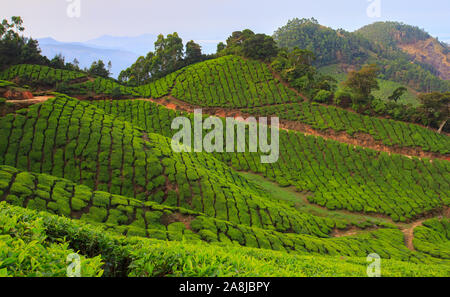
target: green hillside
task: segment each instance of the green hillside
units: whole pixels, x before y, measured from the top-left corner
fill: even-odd
[[[13,264],[0,268],[1,276],[65,276],[66,265],[65,260],[67,255],[77,250],[82,256],[82,276],[102,275],[107,276],[281,276],[365,276],[367,263],[365,257],[354,257],[326,256],[302,254],[287,254],[282,252],[259,249],[238,247],[231,245],[221,245],[191,242],[172,242],[136,237],[125,237],[105,231],[101,226],[94,226],[46,213],[29,210],[0,203],[0,231],[2,252],[8,252]],[[439,262],[418,264],[386,258],[383,262],[383,276],[446,276],[449,272],[449,266]],[[55,257],[59,255],[65,261],[55,262]],[[40,259],[39,266],[32,261],[35,257]],[[25,250],[19,256],[18,249]],[[18,262],[19,257],[24,260]],[[29,230],[35,230],[32,234]]]
[[[267,65],[257,61],[244,59],[236,56],[227,56],[193,65],[186,68],[176,79],[172,95],[181,100],[200,106],[210,106],[233,107],[237,108],[297,102],[302,100],[295,92],[285,86],[278,80],[273,75]]]
[[[96,100],[79,100],[60,93],[52,93],[55,97],[6,114],[0,120],[0,232],[2,249],[0,261],[0,275],[64,276],[64,262],[51,260],[78,251],[82,256],[84,276],[311,276],[364,276],[366,267],[366,255],[378,253],[384,261],[383,276],[446,276],[449,272],[447,218],[440,218],[450,207],[450,164],[447,160],[449,137],[422,126],[359,114],[337,107],[308,101],[278,78],[265,63],[233,56],[225,56],[189,66],[151,83],[137,87],[123,86],[113,80],[84,76],[78,72],[49,70],[42,66],[20,65],[3,72],[0,77],[21,84],[27,80],[36,86],[70,90],[82,99],[89,98]],[[124,99],[112,100],[118,89],[126,97],[146,97],[158,102],[175,99],[188,105],[220,110],[227,109],[257,116],[278,115],[281,119],[307,125],[314,131],[344,131],[350,137],[369,135],[387,147],[408,148],[437,154],[433,159],[413,157],[389,153],[291,130],[280,130],[280,151],[276,163],[261,163],[262,151],[248,153],[226,152],[176,153],[171,149],[172,120],[185,115],[193,125],[194,115],[186,111],[170,109],[149,100]],[[34,265],[32,258],[44,255],[39,265]],[[246,148],[250,144],[247,131]],[[430,219],[418,224],[425,217]]]
[[[404,85],[393,81],[382,79],[378,79],[379,90],[374,90],[372,94],[378,99],[387,101],[389,96],[391,96],[394,91],[395,90],[400,87],[405,87]],[[341,68],[339,64],[330,64],[332,65],[324,66],[319,68],[320,73],[331,76],[336,79],[338,83],[341,83],[347,79],[347,74]],[[416,105],[419,103],[417,97],[417,92],[407,86],[408,91],[404,94],[402,96],[398,102],[404,104],[409,104]]]
[[[161,123],[168,122],[176,113],[147,101],[95,101],[96,106],[60,95],[59,97],[2,118],[2,134],[7,136],[0,161],[8,165],[0,168],[0,199],[10,204],[80,220],[109,231],[98,238],[87,227],[43,214],[31,213],[2,205],[3,224],[11,224],[8,217],[12,215],[12,224],[44,224],[41,250],[30,250],[28,257],[52,248],[63,254],[69,253],[68,246],[87,256],[85,261],[90,270],[86,275],[99,273],[99,258],[92,258],[101,254],[101,261],[107,262],[105,274],[123,273],[130,275],[259,275],[264,270],[266,275],[362,275],[364,261],[352,257],[363,257],[370,252],[376,252],[389,262],[385,275],[422,275],[426,264],[438,266],[433,275],[445,275],[448,271],[446,256],[433,254],[425,248],[415,252],[408,250],[404,244],[402,232],[392,224],[378,222],[378,231],[362,231],[356,235],[333,237],[332,232],[335,228],[344,229],[352,224],[358,228],[374,227],[376,220],[353,221],[351,216],[335,217],[324,212],[319,216],[301,210],[291,201],[283,201],[268,193],[208,154],[174,154],[168,146],[168,139],[154,132],[167,131]],[[405,197],[367,198],[366,202],[373,201],[374,209],[365,209],[369,215],[379,204],[380,211],[394,201],[396,214],[412,217],[414,213],[448,205],[449,200],[436,201],[418,188],[432,189],[431,180],[440,180],[441,184],[432,190],[448,198],[448,177],[438,178],[448,170],[439,173],[439,160],[427,169],[430,173],[437,169],[435,176],[414,181],[402,176],[404,190],[396,185],[395,191],[411,190]],[[310,168],[295,168],[296,172],[321,172],[327,175],[326,165],[306,152],[289,164],[309,163]],[[324,196],[320,175],[308,182],[315,189],[311,201],[321,203],[319,199],[330,199],[327,207],[333,211],[340,200],[339,196]],[[284,160],[264,168],[263,174],[280,184],[279,176],[294,171]],[[193,252],[199,249],[206,255],[216,254],[195,268],[174,271],[168,267],[192,261]],[[243,167],[241,161],[256,163],[259,158],[243,159],[236,155],[215,155],[239,170],[253,170]],[[397,177],[401,164],[413,170],[430,162],[401,158],[395,168]],[[224,267],[218,270],[213,268],[220,260],[216,257],[223,257],[244,268],[238,273]],[[324,153],[339,144],[303,136],[303,142],[310,140],[314,146],[321,145]],[[268,260],[299,263],[280,270],[267,270]],[[352,191],[356,190],[356,180],[370,177],[355,169],[352,173]],[[3,231],[8,236],[7,247],[13,250],[18,246],[8,228]],[[133,264],[119,270],[110,268],[122,265],[121,257],[130,257]],[[304,261],[318,263],[324,267],[314,272],[307,269]],[[53,246],[51,242],[64,236],[68,244],[65,248]],[[288,143],[301,135],[286,133],[280,143]],[[358,149],[358,159],[371,158],[373,152]],[[99,250],[92,255],[86,248],[98,240]],[[20,273],[38,273],[24,263]],[[337,261],[337,255],[348,255],[350,263]],[[109,184],[102,181],[103,172],[110,172]],[[184,256],[171,263],[172,255],[181,252]],[[290,147],[282,148],[281,155],[288,157]],[[254,249],[236,251],[235,244]],[[58,264],[54,264],[54,275],[62,274]],[[151,177],[151,172],[159,174],[163,183]],[[86,235],[81,243],[78,239],[80,232]],[[345,177],[345,170],[332,170]],[[369,163],[363,164],[367,172],[371,171]],[[82,135],[89,132],[89,136],[84,143]],[[152,250],[151,254],[142,254],[143,250]],[[39,223],[33,220],[38,217],[44,218]],[[116,164],[113,157],[123,161]],[[345,168],[334,162],[336,168]],[[409,200],[415,191],[416,198]],[[167,240],[181,243],[169,244]],[[384,187],[380,180],[377,187]],[[131,182],[124,183],[122,177]],[[127,238],[117,235],[126,234]],[[264,263],[257,259],[266,259]]]
[[[234,31],[211,53],[211,40],[183,41],[178,32],[130,37],[103,36],[83,43],[64,43],[48,38],[34,40],[25,29],[21,16],[13,16],[0,21],[0,277],[150,277],[170,295],[214,295],[220,290],[229,295],[272,295],[281,288],[279,280],[259,281],[235,279],[239,277],[450,277],[450,80],[449,47],[417,27],[395,22],[378,22],[353,32],[329,28],[312,19],[293,19],[270,35],[243,28]],[[107,15],[85,14],[79,19],[80,3],[70,3],[66,15],[83,28],[87,19],[95,17],[96,23]],[[208,281],[189,278],[168,282],[160,277],[211,277]],[[93,51],[102,57],[86,67],[85,61]],[[128,65],[113,79],[119,59]],[[48,59],[47,51],[65,48],[64,52]],[[69,63],[66,50],[76,51],[78,56]],[[155,36],[154,46],[149,52],[149,40]],[[185,9],[183,16],[193,16]]]
[[[425,40],[431,37],[428,33],[421,29],[417,27],[401,23],[395,22],[377,22],[365,26],[357,30],[356,33],[381,45],[388,47],[393,47],[397,46],[399,42],[406,43],[412,43],[421,40]]]
[[[321,25],[314,19],[300,19],[294,18],[274,32],[273,37],[280,47],[307,49],[314,53],[316,58],[315,65],[321,67],[336,64],[343,64],[347,66],[360,66],[367,63],[375,63],[380,66],[384,79],[406,85],[418,92],[428,92],[435,91],[448,92],[450,88],[450,82],[439,78],[433,65],[422,63],[418,63],[396,46],[400,41],[406,43],[429,38],[429,34],[416,27],[394,22],[378,22],[364,27],[354,32],[348,32],[341,29],[335,30]]]
[[[214,153],[215,157],[231,165],[238,170],[251,171],[261,174],[283,186],[295,185],[299,190],[315,192],[314,196],[307,198],[331,209],[347,209],[353,211],[362,211],[384,213],[389,215],[396,220],[404,220],[431,209],[438,205],[448,205],[449,170],[447,161],[434,160],[432,164],[427,159],[409,158],[398,155],[391,156],[386,153],[378,152],[333,141],[290,131],[280,130],[280,159],[275,163],[264,164],[260,162],[260,153]],[[122,101],[94,101],[93,103],[111,113],[138,126],[146,129],[150,133],[173,133],[164,122],[170,123],[177,113],[147,101],[120,100]],[[431,174],[432,178],[420,178],[422,174]],[[423,185],[426,189],[432,189],[435,193],[424,191]],[[398,179],[394,189],[392,185],[393,180]],[[148,110],[152,111],[149,115]],[[413,204],[412,199],[416,200]]]

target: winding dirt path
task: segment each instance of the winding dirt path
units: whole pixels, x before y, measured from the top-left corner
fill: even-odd
[[[413,244],[414,234],[414,229],[417,227],[422,225],[423,221],[425,221],[425,219],[418,221],[411,224],[408,228],[402,229],[401,228],[402,233],[403,231],[405,244],[410,250],[414,251],[415,249]]]
[[[27,105],[35,104],[39,103],[44,102],[51,98],[54,98],[54,96],[39,96],[35,97],[31,98],[33,99],[29,99],[11,100],[7,100],[7,102],[17,104],[23,104]]]
[[[389,154],[399,154],[410,158],[414,157],[434,159],[441,159],[450,161],[450,154],[444,155],[437,153],[424,151],[419,147],[387,146],[380,141],[376,140],[369,134],[357,132],[352,137],[344,131],[337,132],[332,129],[328,129],[324,131],[314,129],[309,125],[299,122],[280,119],[279,124],[280,128],[284,130],[290,130],[300,132],[306,135],[318,136],[323,138],[366,148],[381,152],[385,152]],[[163,106],[169,109],[192,113],[196,109],[202,109],[203,113],[219,117],[240,117],[244,118],[253,117],[258,117],[243,112],[239,109],[216,107],[203,107],[197,106],[187,103],[170,95],[159,99],[147,98],[137,98],[133,100],[149,101]],[[26,107],[30,105],[44,102],[54,96],[39,96],[32,99],[16,100],[8,100],[8,102],[16,104],[22,107]]]
[[[450,155],[444,155],[437,153],[424,151],[419,147],[387,146],[380,141],[376,140],[369,134],[362,133],[358,132],[351,136],[345,131],[337,132],[332,129],[328,129],[324,131],[314,129],[309,125],[299,122],[280,119],[279,124],[280,128],[284,130],[290,130],[300,132],[306,135],[319,136],[323,138],[349,144],[355,146],[365,147],[373,150],[390,154],[400,154],[410,158],[414,157],[434,159],[441,159],[450,161]],[[144,98],[135,99],[149,101],[161,105],[173,110],[177,110],[192,113],[196,109],[202,109],[203,113],[220,117],[243,117],[241,118],[255,117],[255,115],[244,113],[239,109],[215,107],[202,107],[193,105],[180,100],[172,96],[168,96],[160,99]]]
[[[423,222],[429,219],[433,218],[437,218],[441,219],[445,217],[446,218],[450,218],[450,207],[446,206],[445,206],[441,212],[437,214],[433,215],[431,214],[423,216],[424,217],[420,219],[412,222],[411,224],[403,226],[400,226],[400,230],[403,232],[404,236],[405,245],[412,251],[415,251],[415,248],[413,244],[414,234],[414,229],[419,226],[422,226]]]

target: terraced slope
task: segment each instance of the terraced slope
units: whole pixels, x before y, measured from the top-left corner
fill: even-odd
[[[344,131],[351,136],[357,133],[369,134],[374,140],[379,141],[388,146],[419,148],[424,151],[435,152],[445,155],[450,153],[450,137],[444,134],[439,134],[427,128],[414,124],[397,121],[389,119],[382,119],[363,115],[332,106],[325,106],[308,102],[296,103],[263,107],[259,107],[248,109],[242,109],[242,112],[253,115],[264,116],[277,116],[283,119],[307,124],[313,128],[319,130],[332,130],[337,132]]]
[[[450,219],[446,218],[438,219],[440,218],[435,218],[426,221],[422,223],[422,226],[419,226],[414,229],[414,236],[413,243],[416,250],[432,255],[434,257],[446,259],[450,259]]]
[[[37,65],[19,64],[21,65],[15,65],[0,73],[0,79],[5,80],[12,80],[16,78],[25,78],[31,80],[40,81],[43,83],[53,84],[54,83],[75,80],[87,79],[86,74],[80,72],[67,70],[55,69],[47,66]]]
[[[228,221],[232,223],[282,232],[310,234],[326,237],[339,222],[300,213],[287,203],[271,200],[243,177],[218,160],[206,153],[192,154],[187,153],[177,154],[172,152],[169,139],[158,134],[146,133],[127,122],[121,120],[85,102],[61,96],[57,98],[4,117],[0,119],[1,134],[0,163],[26,171],[44,173],[68,179],[76,183],[93,189],[137,199],[144,202],[150,201],[169,206],[180,207],[200,212],[209,217]],[[70,210],[66,208],[62,212],[68,215]],[[27,178],[31,187],[33,178]],[[340,222],[341,229],[346,226]]]
[[[94,226],[50,214],[8,205],[3,202],[0,205],[0,235],[3,239],[0,243],[2,250],[8,252],[10,265],[1,268],[2,276],[65,276],[67,264],[63,261],[55,261],[56,257],[65,260],[68,254],[78,251],[82,261],[82,276],[104,275],[109,276],[279,276],[366,276],[367,263],[366,258],[333,256],[309,255],[301,253],[289,254],[283,252],[241,247],[232,245],[218,245],[199,242],[170,242],[151,239],[122,237],[104,230],[101,226]],[[424,257],[418,264],[391,259],[383,259],[382,276],[447,276],[450,270],[447,262]],[[33,258],[40,258],[39,263],[33,263]],[[28,230],[35,230],[31,234]],[[0,252],[0,259],[4,258]]]
[[[347,136],[356,139],[369,139],[370,143],[377,142],[394,149],[406,148],[413,151],[409,155],[422,156],[421,152],[428,152],[438,154],[443,158],[449,158],[450,137],[418,125],[385,119],[365,116],[332,106],[320,105],[306,101],[273,74],[266,64],[252,60],[246,60],[236,56],[227,56],[191,65],[149,84],[137,87],[125,87],[110,79],[90,78],[82,73],[58,70],[36,65],[16,65],[0,74],[0,79],[12,80],[18,77],[28,77],[39,81],[65,82],[64,92],[81,97],[109,97],[119,95],[129,97],[158,98],[168,97],[177,99],[194,107],[209,107],[222,108],[226,111],[232,111],[257,115],[276,115],[282,119],[308,125],[308,129],[338,133],[345,130]]]
[[[242,108],[302,101],[303,99],[273,76],[267,65],[258,61],[250,60],[246,60],[237,56],[226,56],[186,67],[182,73],[177,77],[171,95],[186,102],[200,106]]]
[[[429,259],[422,254],[410,252],[403,244],[402,234],[399,230],[391,229],[382,229],[352,237],[328,238],[321,238],[317,236],[324,233],[319,229],[311,230],[310,235],[298,234],[294,231],[278,232],[273,228],[255,228],[249,227],[244,224],[233,224],[229,221],[214,219],[203,213],[195,212],[186,209],[166,206],[152,202],[143,202],[133,199],[98,191],[93,191],[82,185],[77,185],[69,181],[43,174],[36,174],[20,171],[12,167],[0,166],[0,183],[1,199],[11,204],[31,209],[45,211],[62,216],[79,219],[92,224],[98,225],[115,232],[132,236],[150,237],[165,240],[179,241],[183,240],[192,241],[220,242],[228,244],[234,243],[245,246],[289,252],[355,256],[362,255],[367,251],[376,252],[385,257],[405,260],[411,257],[418,261],[422,258]],[[316,220],[314,224],[302,222],[302,227],[314,226],[324,228],[320,223],[334,223],[310,216],[309,220]]]
[[[404,157],[400,155],[391,155],[316,137],[290,131],[280,131],[280,157],[276,163],[263,165],[260,161],[261,153],[214,153],[216,158],[238,170],[259,173],[283,186],[294,186],[300,191],[307,191],[314,194],[307,197],[309,201],[325,207],[331,210],[344,209],[355,212],[375,213],[389,215],[394,221],[405,221],[420,216],[425,213],[450,205],[450,162],[442,160],[434,160]],[[159,133],[170,137],[174,131],[169,126],[172,120],[180,113],[147,101],[120,100],[122,101],[97,101],[91,102],[106,111],[138,126],[150,133]]]
[[[170,136],[175,132],[168,127],[175,116],[190,114],[173,111],[151,102],[139,100],[101,101],[85,102],[62,95],[0,118],[0,163],[9,166],[0,166],[0,201],[30,210],[0,205],[3,222],[13,214],[20,224],[36,223],[34,218],[41,218],[53,238],[66,237],[71,248],[84,254],[91,274],[98,274],[98,253],[107,263],[105,273],[133,275],[211,275],[259,275],[247,269],[263,269],[263,261],[314,261],[330,268],[313,272],[300,264],[294,264],[301,272],[285,269],[272,275],[309,275],[335,273],[345,275],[359,275],[366,258],[357,259],[375,251],[390,263],[385,275],[413,275],[425,269],[424,262],[436,268],[435,275],[448,273],[447,257],[430,252],[427,248],[411,250],[405,245],[403,232],[391,224],[359,223],[372,228],[354,235],[332,237],[336,230],[350,228],[350,221],[302,212],[295,208],[295,203],[273,198],[246,178],[228,167],[260,173],[284,186],[292,184],[300,190],[310,191],[309,200],[332,210],[339,208],[370,213],[386,213],[396,220],[405,220],[449,205],[448,162],[439,160],[432,161],[384,154],[293,132],[282,131],[280,137],[281,150],[279,162],[264,165],[259,162],[261,153],[237,154],[173,153],[170,147]],[[79,228],[77,223],[44,214],[37,214],[31,210],[39,210],[80,220],[103,230],[100,245],[94,253],[87,246],[99,238],[87,227]],[[193,252],[208,257],[208,263],[198,264],[206,270],[172,270],[168,268],[191,261]],[[212,270],[220,259],[228,259],[233,255],[246,268],[238,270]],[[6,232],[8,248],[13,252],[17,242]],[[343,255],[354,259],[351,265],[336,261]],[[148,262],[163,268],[149,271]],[[125,234],[139,238],[129,239],[112,234]],[[66,248],[58,252],[62,254],[72,252]],[[234,245],[242,246],[238,252]],[[175,254],[178,261],[171,260]],[[161,242],[154,239],[176,242]],[[47,242],[41,244],[48,249]]]
[[[148,97],[159,98],[168,94],[174,83],[175,79],[181,71],[172,73],[161,79],[143,86],[135,87],[124,86],[112,79],[107,79],[99,77],[90,77],[86,74],[81,72],[49,68],[48,66],[22,64],[13,66],[6,70],[0,73],[0,79],[5,80],[15,80],[20,79],[27,82],[34,83],[41,86],[54,87],[58,84],[64,84],[64,91],[68,94],[73,94],[79,96],[113,95],[119,91],[122,96],[139,97]]]

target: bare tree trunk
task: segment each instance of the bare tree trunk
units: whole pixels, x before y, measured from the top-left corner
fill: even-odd
[[[446,120],[444,120],[442,124],[440,126],[437,132],[440,134],[442,133],[442,131],[448,120],[447,118]]]

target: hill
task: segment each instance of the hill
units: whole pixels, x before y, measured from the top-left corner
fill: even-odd
[[[196,107],[208,108],[207,112],[220,114],[229,113],[245,113],[257,115],[277,115],[283,120],[301,123],[308,126],[297,127],[301,132],[312,131],[319,133],[324,130],[332,133],[345,131],[346,135],[356,140],[360,138],[368,138],[375,142],[388,147],[409,148],[419,149],[419,153],[411,151],[405,154],[421,156],[424,151],[448,155],[449,137],[418,125],[358,114],[342,108],[306,101],[304,96],[281,79],[266,64],[253,60],[248,60],[235,56],[226,56],[189,66],[151,83],[137,87],[124,86],[113,80],[108,79],[87,77],[86,74],[72,71],[54,69],[35,65],[16,65],[0,74],[0,79],[18,80],[39,85],[57,86],[55,90],[83,98],[100,99],[115,97],[153,98],[157,100],[167,98],[186,110],[191,112]]]
[[[237,276],[321,276],[325,275],[342,276],[364,276],[366,271],[366,259],[359,257],[347,257],[300,254],[287,254],[282,252],[225,245],[206,244],[199,242],[172,242],[134,237],[130,238],[111,233],[101,228],[45,213],[33,211],[0,203],[0,223],[15,227],[2,231],[2,248],[10,253],[13,265],[9,265],[8,269],[2,269],[2,276],[65,276],[67,255],[77,250],[81,253],[82,276],[94,276],[98,275],[111,276]],[[438,263],[416,264],[387,258],[384,262],[383,276],[446,276],[449,272],[448,268]],[[22,261],[17,261],[17,248],[24,248],[27,252],[22,254]],[[32,258],[40,258],[40,263],[31,265]],[[55,262],[55,255],[60,255],[64,261]],[[32,234],[27,234],[25,230],[37,230]],[[32,241],[33,237],[40,239]],[[18,240],[19,236],[25,240]]]
[[[424,65],[443,80],[450,80],[450,55],[448,45],[438,40],[419,28],[404,24],[395,22],[379,22],[363,27],[355,32],[385,47],[399,49],[408,54],[412,60],[420,64]]]
[[[3,246],[13,253],[30,245],[33,237],[24,231],[33,228],[40,231],[38,244],[24,255],[27,261],[14,260],[2,273],[10,275],[41,275],[39,269],[26,263],[37,255],[54,253],[62,256],[78,250],[87,268],[83,275],[132,276],[299,276],[365,275],[367,254],[377,253],[386,261],[383,276],[449,275],[448,237],[450,196],[449,137],[419,125],[359,114],[350,110],[313,102],[288,84],[265,63],[230,55],[191,65],[160,79],[138,87],[124,86],[113,80],[89,76],[83,73],[32,65],[16,65],[1,73],[0,77],[23,86],[25,81],[33,83],[35,93],[65,91],[80,99],[52,92],[39,104],[25,100],[7,100],[27,108],[10,111],[0,119],[0,229],[5,239]],[[171,149],[172,120],[184,115],[193,123],[193,108],[203,108],[205,113],[217,115],[225,122],[224,116],[279,116],[281,120],[279,159],[274,163],[261,163],[262,151],[247,153],[228,152],[176,153]],[[41,261],[51,275],[63,275],[62,264],[47,256]],[[246,148],[250,141],[246,132]],[[18,233],[24,242],[16,240]]]
[[[2,163],[20,167],[25,171],[5,166],[1,167],[0,176],[1,199],[11,204],[78,219],[115,233],[175,241],[183,240],[192,243],[192,250],[198,249],[199,241],[225,244],[225,249],[231,243],[256,248],[277,250],[311,257],[311,253],[326,256],[326,263],[334,261],[333,255],[360,256],[369,251],[376,252],[386,258],[397,259],[392,269],[403,275],[395,265],[404,266],[402,260],[439,265],[435,273],[446,273],[445,263],[437,258],[447,259],[445,254],[437,256],[425,246],[418,251],[411,251],[403,245],[403,233],[390,223],[370,218],[370,212],[375,211],[377,198],[369,201],[375,202],[373,211],[366,208],[366,220],[352,221],[351,214],[335,218],[335,213],[327,211],[318,216],[296,209],[294,204],[279,200],[266,194],[250,181],[207,154],[189,154],[175,155],[167,148],[163,136],[151,133],[155,128],[148,128],[146,136],[136,122],[155,123],[160,131],[168,131],[157,120],[169,122],[163,113],[176,113],[157,106],[151,107],[153,120],[138,114],[123,113],[112,105],[109,114],[101,110],[113,103],[135,112],[149,110],[146,101],[96,101],[102,108],[62,96],[3,118],[1,135],[9,135],[2,150]],[[396,197],[395,211],[411,211],[411,201],[435,209],[433,199],[417,196],[413,201],[408,193],[402,205]],[[81,243],[71,239],[79,230],[76,224],[69,228],[65,222],[63,232],[60,228],[57,236],[65,235],[71,246],[77,248]],[[312,169],[290,169],[297,172],[318,170],[323,173],[326,167],[307,157],[309,153],[292,164],[311,162]],[[157,253],[159,244],[169,255],[178,251],[182,246],[151,242],[151,250]],[[332,230],[347,229],[349,223],[361,230],[360,234],[337,237]],[[283,163],[276,164],[264,174],[280,183],[279,175],[274,176],[269,172],[276,172],[284,167]],[[131,275],[154,272],[131,265],[125,271]],[[102,261],[110,261],[109,266],[120,265],[119,258],[111,258],[107,252],[102,254]],[[353,274],[352,267],[336,264],[338,273]],[[244,165],[237,154],[229,161],[242,171]],[[46,217],[48,231],[59,227],[56,220]],[[127,250],[135,255],[133,261],[139,261],[138,247],[130,244]],[[318,182],[310,179],[316,190],[311,202],[321,197]],[[339,203],[340,199],[335,197],[327,203],[327,209],[337,209],[329,203]],[[440,179],[436,176],[419,185],[428,188],[431,180]],[[258,250],[257,257],[276,257]],[[416,181],[406,186],[418,195],[419,188],[412,188]],[[157,191],[144,192],[150,182]],[[28,214],[17,221],[26,223],[31,219]],[[285,269],[274,275],[290,275],[289,270]],[[448,185],[441,184],[440,189],[448,193]],[[47,172],[53,175],[31,173],[26,171]],[[134,119],[129,123],[122,120],[129,116]],[[281,155],[289,156],[289,148],[285,149]],[[84,133],[88,133],[87,143],[83,144]],[[80,252],[94,256],[100,254],[89,254],[84,247]],[[98,240],[88,235],[84,241]],[[214,244],[205,251],[215,252]],[[257,158],[251,158],[243,162],[256,162]],[[149,178],[152,171],[157,175],[156,179]],[[162,265],[171,265],[165,260],[159,260]],[[379,230],[370,231],[371,226],[378,226]],[[381,199],[381,203],[389,205],[390,201]],[[161,168],[162,176],[155,171],[157,167]],[[342,170],[333,170],[334,173],[345,174]],[[424,243],[431,239],[419,237]],[[115,243],[114,248],[120,249],[121,244]],[[302,268],[304,275],[312,273]],[[221,160],[229,157],[216,155]],[[105,235],[108,240],[116,235]],[[418,263],[417,270],[424,270]],[[404,213],[408,218],[412,213]],[[190,246],[183,244],[184,250]],[[321,271],[326,275],[331,271]],[[401,163],[405,164],[407,157]]]
[[[382,67],[381,71],[385,79],[394,81],[410,87],[419,92],[441,91],[445,92],[450,90],[450,84],[447,77],[449,69],[448,64],[448,48],[444,43],[440,43],[426,32],[415,27],[393,22],[380,22],[368,25],[354,32],[347,32],[341,29],[336,30],[320,25],[315,19],[292,19],[284,26],[275,31],[273,37],[280,47],[308,49],[316,55],[316,66],[320,67],[332,64],[340,64],[342,68],[347,69],[356,68],[365,63],[375,63]]]

